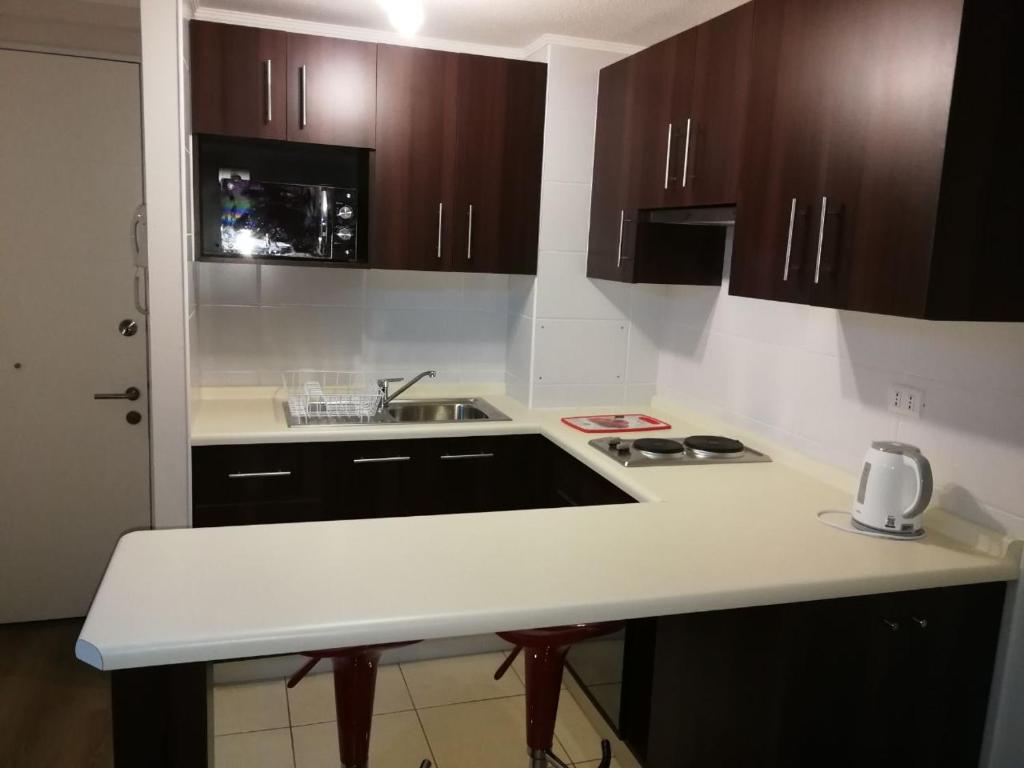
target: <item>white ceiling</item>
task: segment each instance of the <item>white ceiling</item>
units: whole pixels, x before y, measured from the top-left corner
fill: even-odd
[[[546,33],[645,46],[704,21],[741,4],[746,0],[424,0],[425,22],[419,34],[428,37],[507,47],[525,47]],[[298,20],[391,31],[386,16],[377,0],[198,0],[198,7],[264,14]]]

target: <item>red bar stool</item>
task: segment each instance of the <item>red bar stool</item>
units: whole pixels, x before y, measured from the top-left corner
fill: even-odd
[[[608,622],[505,632],[497,632],[498,636],[514,645],[514,649],[494,674],[495,679],[501,678],[521,651],[525,647],[527,738],[531,768],[548,768],[550,763],[567,768],[567,764],[552,752],[555,725],[565,658],[572,644],[618,631],[625,622]],[[612,758],[609,740],[601,740],[602,756],[598,768],[609,768]]]
[[[420,641],[413,641],[305,652],[301,654],[310,658],[288,681],[287,687],[292,688],[305,677],[320,660],[328,658],[332,661],[339,747],[342,768],[367,768],[375,689],[379,660],[383,651],[413,644]],[[419,768],[431,768],[430,760],[423,760]]]

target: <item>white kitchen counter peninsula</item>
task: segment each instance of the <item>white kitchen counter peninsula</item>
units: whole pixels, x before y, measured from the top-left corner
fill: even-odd
[[[927,537],[919,541],[896,542],[849,534],[827,527],[815,519],[818,510],[848,508],[854,479],[742,433],[737,436],[774,456],[773,464],[625,468],[586,445],[591,437],[560,424],[562,414],[602,412],[600,408],[534,412],[499,394],[484,396],[514,420],[500,423],[288,429],[271,394],[203,400],[193,430],[196,444],[394,438],[540,432],[640,500],[637,504],[327,522],[134,532],[120,540],[75,648],[79,658],[97,668],[112,670],[269,655],[358,644],[462,636],[517,628],[641,617],[1015,579],[1020,575],[1020,545],[932,508],[926,515]],[[672,422],[677,436],[709,428],[661,407],[646,411]]]

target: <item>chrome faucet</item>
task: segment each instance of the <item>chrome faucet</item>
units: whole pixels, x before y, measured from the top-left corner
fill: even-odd
[[[382,410],[395,399],[423,378],[426,377],[434,378],[438,373],[434,370],[428,370],[418,374],[392,394],[389,389],[391,384],[405,380],[402,377],[377,379],[377,383],[382,395],[380,410]]]

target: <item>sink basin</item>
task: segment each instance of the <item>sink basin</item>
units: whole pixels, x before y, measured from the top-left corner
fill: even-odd
[[[487,420],[510,420],[505,415],[483,400],[476,398],[466,398],[464,399],[418,400],[397,400],[386,406],[385,412],[388,421],[403,423],[444,423]]]
[[[509,421],[509,417],[481,398],[470,397],[446,399],[413,399],[392,401],[383,411],[366,417],[350,417],[325,414],[310,418],[298,419],[290,411],[287,403],[284,404],[285,417],[289,427],[303,427],[357,425],[382,425],[404,423],[450,423],[492,421]]]

